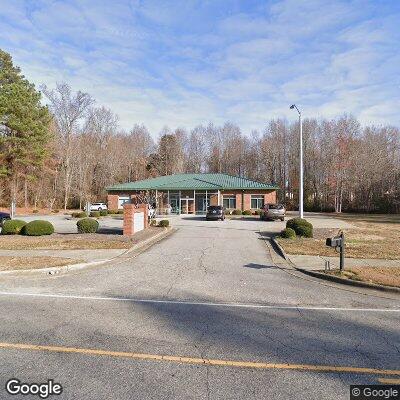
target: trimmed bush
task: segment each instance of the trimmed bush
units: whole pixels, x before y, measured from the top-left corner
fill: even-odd
[[[53,209],[52,212],[55,213],[59,213],[59,209]]]
[[[99,225],[98,221],[92,218],[84,218],[77,221],[77,225],[78,233],[95,233],[98,231]]]
[[[22,229],[27,223],[25,221],[14,219],[16,220],[5,220],[3,223],[1,234],[4,235],[15,235],[20,234],[20,233]]]
[[[169,227],[169,220],[162,220],[159,222],[159,226],[162,227]]]
[[[34,220],[25,225],[21,231],[22,234],[28,236],[35,236],[50,235],[54,233],[54,228],[52,224],[48,221],[42,220]]]
[[[101,210],[100,212],[100,216],[107,216],[108,215],[108,211],[106,210]]]
[[[236,209],[232,211],[232,214],[235,215],[242,215],[242,211],[240,209]]]
[[[74,212],[71,214],[73,218],[83,218],[87,217],[87,216],[86,212]]]
[[[304,237],[311,238],[313,237],[313,225],[309,222],[304,219],[298,218],[294,218],[289,220],[288,220],[286,224],[286,228],[290,228],[294,230],[296,234],[296,235]]]
[[[253,213],[253,215],[260,215],[262,211],[258,209],[259,210],[254,210]]]
[[[281,238],[292,239],[296,237],[296,232],[291,228],[285,228],[285,229],[281,231],[280,236]]]
[[[308,238],[312,238],[313,236],[313,229],[311,225],[311,227],[303,225],[301,225],[297,227],[297,229],[296,234],[299,236]]]
[[[101,217],[100,216],[100,212],[98,211],[94,211],[90,212],[90,217],[97,218]]]
[[[108,210],[108,214],[118,214],[118,210]]]
[[[157,221],[155,219],[151,219],[150,222],[150,226],[156,226],[157,225]]]
[[[251,210],[244,210],[242,213],[242,215],[252,215],[252,214]]]
[[[39,213],[39,210],[38,209],[34,209],[33,208],[32,213]]]
[[[117,214],[122,214],[125,212],[123,210],[119,210],[118,209]]]

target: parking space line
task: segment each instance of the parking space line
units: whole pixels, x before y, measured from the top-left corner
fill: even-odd
[[[318,372],[341,373],[369,374],[380,375],[400,375],[400,370],[381,369],[345,366],[313,365],[309,364],[271,363],[248,361],[227,360],[180,356],[139,353],[120,351],[115,351],[100,349],[96,349],[56,346],[15,343],[6,343],[4,342],[0,344],[0,349],[24,350],[76,354],[96,356],[104,356],[124,358],[129,358],[139,360],[148,360],[172,362],[186,364],[193,364],[209,366],[219,366],[268,370],[268,369],[310,371]]]
[[[224,303],[210,302],[190,301],[151,299],[146,299],[122,297],[87,296],[63,294],[29,293],[7,292],[0,292],[0,296],[21,297],[27,297],[48,298],[72,300],[95,301],[114,301],[119,302],[144,303],[151,303],[190,306],[221,307],[242,308],[267,309],[278,310],[300,310],[323,311],[341,311],[345,312],[349,311],[354,312],[385,312],[398,313],[400,312],[400,308],[365,308],[343,307],[304,306],[296,305],[279,305],[257,304],[235,303]]]

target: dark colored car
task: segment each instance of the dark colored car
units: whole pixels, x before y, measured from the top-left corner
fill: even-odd
[[[11,219],[9,213],[1,212],[0,213],[0,228],[3,224],[3,221]]]
[[[221,206],[210,206],[207,208],[206,219],[207,220],[216,220],[220,219],[223,220],[225,219],[225,215],[224,208]]]

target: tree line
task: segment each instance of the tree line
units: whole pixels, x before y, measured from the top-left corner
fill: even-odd
[[[72,90],[67,83],[59,83],[52,89],[42,85],[39,91],[25,79],[20,70],[13,65],[10,55],[0,49],[0,204],[7,207],[13,198],[19,206],[39,208],[81,208],[85,202],[106,200],[106,187],[118,183],[177,173],[227,173],[277,185],[281,188],[278,193],[279,200],[294,210],[298,204],[299,164],[299,121],[289,122],[284,119],[271,119],[262,131],[243,132],[240,127],[230,122],[218,126],[211,124],[201,125],[189,130],[182,127],[171,129],[165,126],[155,140],[144,125],[135,124],[128,133],[118,126],[118,116],[105,107],[98,107],[90,94]],[[400,212],[400,129],[394,126],[362,126],[354,116],[345,114],[335,119],[318,119],[310,118],[303,120],[305,210],[319,211]]]

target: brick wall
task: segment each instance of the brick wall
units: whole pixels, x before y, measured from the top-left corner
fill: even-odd
[[[107,197],[107,205],[109,210],[118,210],[118,204],[119,196],[114,194],[108,194]]]
[[[148,214],[147,205],[143,204],[136,206],[133,204],[124,204],[124,210],[123,231],[123,235],[129,236],[134,235],[135,231],[134,222],[134,214],[140,212],[144,212],[144,229],[148,228]]]

